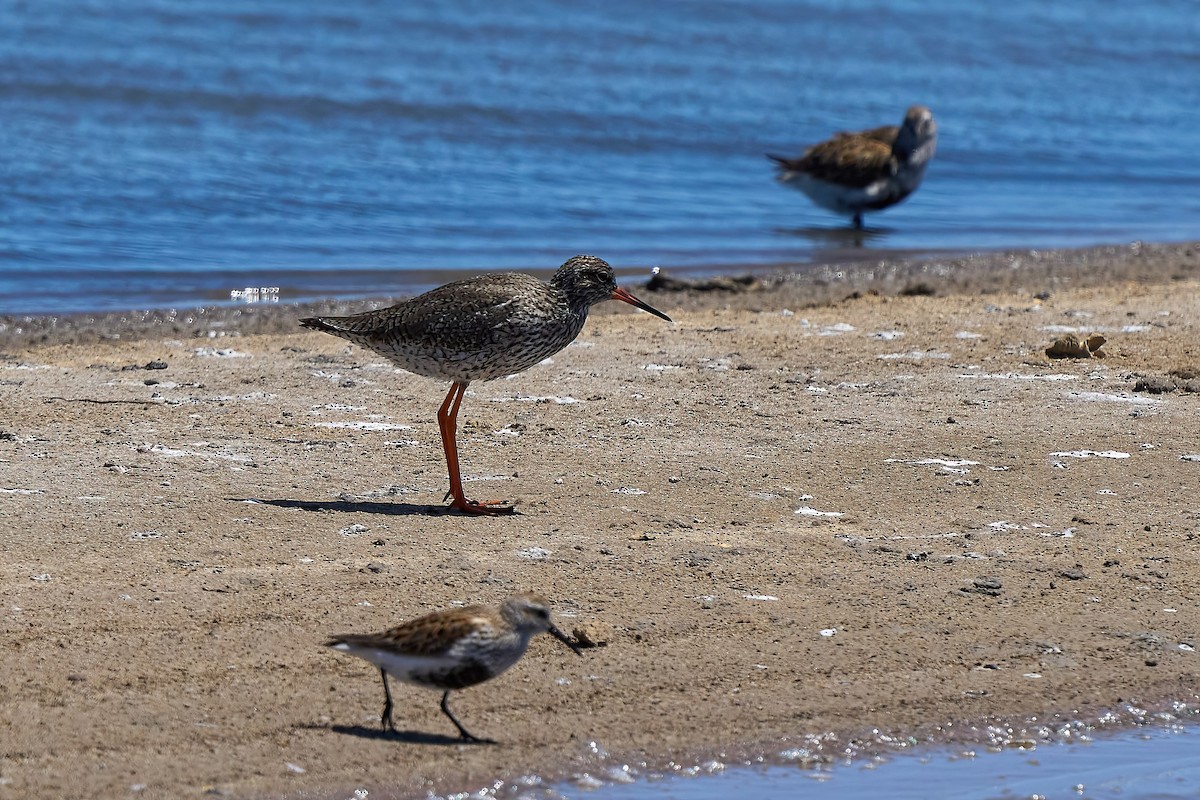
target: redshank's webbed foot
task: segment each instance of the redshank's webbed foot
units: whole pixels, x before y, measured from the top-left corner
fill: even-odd
[[[469,514],[494,516],[515,514],[515,507],[501,500],[478,502],[462,497],[455,497],[451,503],[449,508],[459,510]]]
[[[489,501],[481,503],[464,499],[460,501],[456,501],[451,504],[451,508],[459,510],[469,514],[493,516],[510,515],[515,513],[515,507],[507,504],[503,501]]]

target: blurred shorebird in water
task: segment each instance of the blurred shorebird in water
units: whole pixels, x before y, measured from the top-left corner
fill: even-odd
[[[863,213],[869,211],[879,211],[901,202],[920,186],[926,169],[936,150],[937,126],[930,109],[920,105],[909,108],[901,126],[884,126],[857,132],[839,132],[829,140],[810,146],[800,157],[790,158],[767,154],[779,167],[778,181],[805,193],[813,202],[836,213],[851,215],[855,229],[863,229]]]

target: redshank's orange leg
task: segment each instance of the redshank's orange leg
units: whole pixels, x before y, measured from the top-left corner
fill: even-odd
[[[500,501],[480,503],[466,499],[462,484],[458,458],[456,438],[456,426],[457,414],[467,387],[468,382],[454,382],[451,387],[438,413],[438,422],[449,473],[450,487],[449,495],[453,498],[452,507],[471,514],[494,515],[514,513],[514,509]]]

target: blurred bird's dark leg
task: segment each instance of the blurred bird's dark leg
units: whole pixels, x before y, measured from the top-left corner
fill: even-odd
[[[863,216],[862,212],[856,212],[853,218],[853,225],[854,229],[858,230],[862,230],[864,227],[864,223]]]
[[[394,706],[390,690],[386,671],[381,668],[380,671],[383,684],[385,691],[385,705],[381,719],[381,723],[384,729],[392,732],[396,732],[396,728],[392,716]]]
[[[451,387],[438,413],[438,422],[448,469],[450,485],[449,495],[452,499],[451,507],[468,513],[486,515],[511,514],[515,509],[499,500],[482,503],[468,500],[465,496],[462,484],[458,458],[456,436],[457,414],[467,387],[468,382],[454,382]]]
[[[440,706],[445,715],[450,719],[457,728],[463,741],[478,743],[495,744],[495,740],[480,738],[475,736],[465,729],[465,727],[457,720],[448,707],[448,699],[450,692],[448,689],[443,695]]]

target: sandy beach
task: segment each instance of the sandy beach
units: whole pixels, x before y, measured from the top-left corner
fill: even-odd
[[[372,353],[297,327],[293,308],[0,320],[0,798],[342,797],[361,786],[374,798],[470,790],[532,774],[558,778],[625,761],[658,764],[734,752],[772,752],[807,734],[926,730],[944,724],[1025,715],[1086,715],[1132,703],[1195,702],[1200,640],[1200,337],[1200,245],[1137,245],[1051,253],[1000,253],[964,259],[844,265],[801,278],[764,277],[737,290],[635,291],[674,318],[674,325],[610,302],[598,309],[574,345],[516,378],[472,385],[461,410],[459,441],[470,494],[515,500],[519,515],[481,519],[443,512],[446,473],[435,417],[446,386],[397,371]],[[437,608],[499,601],[518,589],[550,598],[560,626],[602,643],[579,658],[546,636],[504,677],[454,695],[455,714],[496,746],[459,746],[433,692],[395,684],[399,738],[379,733],[382,690],[371,666],[322,647],[330,633],[375,631]],[[1051,360],[1044,351],[1057,337],[1105,337],[1097,358]]]

